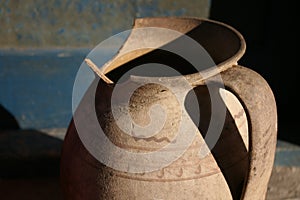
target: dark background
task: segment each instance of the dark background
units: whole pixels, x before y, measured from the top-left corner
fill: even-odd
[[[210,13],[210,18],[230,24],[242,33],[246,41],[247,46],[245,54],[238,64],[251,68],[261,74],[268,82],[274,93],[277,104],[278,114],[278,138],[296,144],[300,145],[300,134],[298,130],[298,94],[299,90],[298,85],[298,57],[299,49],[298,45],[299,37],[299,21],[297,21],[299,11],[295,1],[285,1],[257,0],[247,1],[232,0],[228,1],[212,1]]]

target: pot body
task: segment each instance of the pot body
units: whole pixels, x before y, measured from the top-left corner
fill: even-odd
[[[175,78],[164,77],[161,81],[172,85],[171,89],[154,81],[142,85],[148,78],[136,79],[130,79],[121,86],[121,90],[115,96],[114,91],[117,85],[109,84],[102,80],[96,79],[92,84],[79,105],[70,124],[64,141],[61,160],[61,179],[65,199],[109,199],[206,199],[264,199],[273,164],[276,141],[277,122],[275,101],[271,90],[263,78],[253,71],[246,68],[234,65],[244,51],[243,42],[237,42],[240,47],[224,59],[220,53],[214,53],[215,60],[220,60],[221,76],[230,98],[224,99],[220,88],[224,89],[218,84],[209,87],[198,74],[185,75],[185,79],[192,87],[187,89]],[[220,119],[224,117],[224,125],[215,144],[210,146],[205,133],[210,129],[210,119]],[[189,24],[187,33],[199,25],[196,19],[190,19],[162,18],[168,24]],[[96,140],[97,136],[90,133],[100,128],[113,147],[101,149],[105,142]],[[127,160],[132,159],[131,155],[152,155],[153,151],[157,153],[155,159],[149,158],[123,164]],[[213,103],[212,96],[217,99],[220,111],[224,107],[223,117],[221,112],[214,112],[210,109]],[[128,87],[140,84],[128,99],[124,98]],[[94,126],[88,119],[92,115],[96,116],[96,123],[101,126]],[[224,44],[216,44],[214,40],[208,47],[212,52],[212,46],[223,48]],[[114,69],[122,68],[127,63],[123,61],[119,64],[115,64]],[[155,122],[159,124],[145,131],[137,131],[149,126]],[[155,22],[160,24],[158,19],[148,19],[146,26]],[[201,150],[204,148],[212,150],[201,156]],[[224,25],[218,23],[210,22],[218,29]],[[230,112],[229,103],[234,106],[237,112]],[[158,105],[164,112],[160,113],[153,108]],[[147,135],[150,130],[154,130],[159,127],[155,134]],[[163,164],[170,156],[175,156],[170,162]],[[211,31],[203,32],[201,40],[206,41],[203,37]],[[196,111],[200,116],[189,117]],[[177,134],[180,132],[182,136],[178,142]],[[189,132],[196,132],[191,139]],[[129,153],[119,154],[120,149]],[[196,32],[193,37],[200,37]],[[235,40],[241,39],[239,34]],[[233,36],[228,36],[234,42]],[[84,124],[78,126],[78,121]],[[114,104],[110,103],[114,97]],[[100,150],[94,151],[98,146]],[[132,121],[128,122],[129,117]]]

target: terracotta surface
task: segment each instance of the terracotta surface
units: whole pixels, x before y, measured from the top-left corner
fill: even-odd
[[[70,123],[64,142],[61,165],[61,179],[65,199],[230,199],[265,199],[266,192],[274,161],[277,131],[277,119],[276,106],[273,94],[266,81],[257,73],[247,68],[236,65],[245,50],[245,43],[242,36],[233,28],[225,24],[204,19],[188,18],[146,18],[135,21],[135,27],[164,27],[171,28],[192,37],[205,48],[217,64],[227,92],[233,97],[228,99],[226,105],[235,105],[233,98],[241,101],[233,115],[233,109],[227,111],[225,123],[220,138],[210,154],[202,159],[198,155],[200,147],[205,143],[203,138],[209,117],[201,121],[198,127],[198,132],[191,145],[180,158],[166,167],[156,171],[141,174],[116,171],[104,165],[95,159],[86,149],[79,138],[74,122]],[[137,89],[131,97],[129,106],[133,120],[137,120],[139,124],[147,124],[146,111],[156,104],[163,106],[168,114],[166,122],[162,130],[155,136],[145,139],[137,139],[124,133],[117,125],[112,116],[111,103],[111,97],[115,84],[97,80],[91,85],[74,115],[82,120],[95,111],[91,102],[95,101],[98,120],[108,138],[116,145],[129,151],[138,152],[147,152],[156,150],[170,143],[180,123],[180,113],[181,102],[176,99],[171,91],[158,84],[147,84]],[[182,71],[199,100],[199,107],[203,108],[203,117],[211,115],[210,111],[206,109],[210,99],[204,82],[218,75],[210,66],[203,66],[207,76],[204,77],[192,70],[187,66],[180,68],[184,64],[171,57],[164,60],[160,60],[161,50],[143,50],[127,54],[123,57],[116,57],[104,66],[104,72],[109,79],[113,81],[118,79],[125,71],[143,63],[160,61]],[[176,84],[178,92],[186,92],[177,77],[162,77],[160,81]],[[125,49],[138,44],[139,40],[133,39],[140,37],[133,32],[120,51]],[[249,141],[240,132],[239,121],[248,123]],[[147,77],[138,77],[129,79],[129,85],[147,80]],[[219,88],[216,84],[213,91],[218,95]],[[138,163],[146,167],[156,163]],[[96,88],[97,90],[95,99],[91,93]],[[79,112],[84,112],[85,116],[76,116]],[[122,102],[122,94],[119,94],[119,101]],[[238,118],[247,116],[244,120]],[[163,41],[160,45],[167,45]],[[113,156],[115,152],[108,152]],[[122,111],[122,103],[119,107]],[[155,34],[150,36],[155,38]],[[157,43],[161,42],[158,38]]]
[[[38,178],[26,179],[0,180],[0,192],[2,200],[38,200],[42,199],[49,200],[63,200],[59,177],[53,177],[51,178]],[[300,168],[294,167],[289,167],[277,166],[273,168],[273,169],[268,188],[266,200],[279,200],[294,199],[292,200],[300,199],[300,189],[299,185],[300,179]]]

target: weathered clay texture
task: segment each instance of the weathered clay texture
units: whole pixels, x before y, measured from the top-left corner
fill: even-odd
[[[205,48],[214,60],[219,70],[213,70],[212,66],[204,66],[206,77],[202,76],[191,69],[183,61],[179,61],[159,50],[142,49],[120,58],[116,57],[106,65],[103,70],[107,77],[114,82],[126,71],[138,65],[149,62],[160,62],[174,67],[182,72],[189,83],[197,99],[200,110],[200,122],[194,119],[198,133],[181,157],[169,165],[159,170],[142,173],[132,173],[118,171],[106,166],[95,159],[85,147],[79,137],[74,121],[70,125],[64,142],[61,166],[61,175],[64,194],[65,199],[77,200],[82,199],[189,199],[265,199],[268,184],[274,161],[277,130],[277,117],[275,100],[271,90],[266,81],[257,73],[247,68],[236,65],[245,50],[245,42],[240,34],[230,26],[217,22],[204,19],[166,17],[162,18],[147,18],[136,20],[134,28],[141,27],[168,27],[190,36]],[[186,95],[184,107],[169,89],[159,84],[146,84],[136,90],[131,97],[129,103],[130,113],[136,124],[147,125],[150,120],[147,113],[153,105],[158,104],[164,107],[167,116],[164,126],[158,134],[147,138],[141,138],[126,134],[118,125],[113,117],[111,103],[112,94],[116,84],[108,83],[103,80],[95,80],[86,94],[74,115],[83,120],[96,110],[98,121],[107,136],[113,144],[128,151],[141,153],[155,151],[172,142],[182,119],[182,109],[186,109],[188,113],[194,112],[188,101],[190,93]],[[211,112],[211,94],[219,100],[217,105],[229,105],[223,129],[220,134],[220,138],[207,156],[203,158],[199,157],[199,149],[206,143],[204,139],[208,128]],[[229,95],[223,102],[218,83],[213,86],[212,92],[208,92],[206,81],[213,81],[220,71],[225,88]],[[158,80],[176,86],[177,93],[185,93],[184,88],[180,81],[180,77],[162,77]],[[133,32],[120,51],[139,44],[138,36]],[[123,94],[121,89],[114,109],[118,112],[124,112]],[[149,77],[132,77],[127,80],[128,87],[151,78]],[[146,167],[156,164],[144,162],[138,164]],[[240,133],[243,123],[247,123],[247,129]],[[112,157],[117,153],[112,150],[106,152]],[[177,151],[184,147],[180,146],[176,149],[169,149],[169,151]],[[93,98],[93,88],[97,89],[95,98]],[[77,116],[77,113],[85,113],[84,116]],[[239,100],[236,108],[233,102]],[[157,44],[162,40],[157,39]],[[176,42],[178,38],[170,42]],[[95,101],[95,107],[91,106]],[[247,139],[245,132],[249,134]]]

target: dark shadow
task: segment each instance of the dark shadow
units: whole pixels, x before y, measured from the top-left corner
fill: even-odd
[[[191,74],[210,68],[232,57],[240,50],[241,44],[240,39],[235,32],[227,28],[211,22],[206,21],[202,21],[202,23],[187,33],[186,34],[190,39],[186,40],[187,36],[182,36],[167,44],[163,45],[160,49],[156,49],[146,54],[133,59],[119,67],[106,74],[110,79],[116,82],[121,78],[119,77],[125,78],[124,74],[130,70],[144,64],[153,63],[157,63],[165,65],[172,68],[179,73],[175,73],[169,70],[163,71],[160,65],[148,65],[148,70],[142,70],[137,73],[131,73],[131,75],[142,76],[159,77],[163,76],[166,77]],[[179,53],[178,50],[185,51],[185,53],[191,57],[193,61],[197,61],[202,63],[197,63],[197,68]],[[187,46],[187,41],[191,42],[192,39],[198,46]],[[136,52],[130,52],[134,58]],[[202,48],[199,48],[199,43]]]
[[[6,109],[0,104],[0,131],[3,130],[7,130],[12,129],[17,130],[15,129],[20,129],[19,125],[17,121],[13,115]]]
[[[29,178],[51,176],[58,176],[59,172],[60,152],[62,144],[62,140],[48,135],[42,132],[35,130],[22,130],[14,116],[0,104],[0,175],[0,179]]]
[[[213,155],[225,178],[230,189],[233,199],[240,199],[242,193],[245,180],[247,176],[249,164],[249,159],[247,150],[242,139],[233,119],[231,115],[227,109],[225,123],[219,138],[216,143],[211,152]],[[219,98],[218,103],[221,104],[216,106],[225,106],[221,98],[218,94],[218,87],[212,88],[209,95],[208,87],[204,86],[198,86],[192,91],[190,91],[186,98],[185,105],[187,111],[192,118],[195,124],[199,129],[204,139],[208,129],[210,125],[211,119],[211,97]],[[190,106],[195,104],[190,102],[194,100],[194,93],[196,95],[198,102],[200,113],[200,119],[193,117],[196,109]]]
[[[59,174],[60,153],[61,153],[62,140],[50,136],[43,133],[39,131],[33,130],[4,130],[0,132],[0,178],[4,179],[21,178],[48,177],[46,176],[58,176]]]

